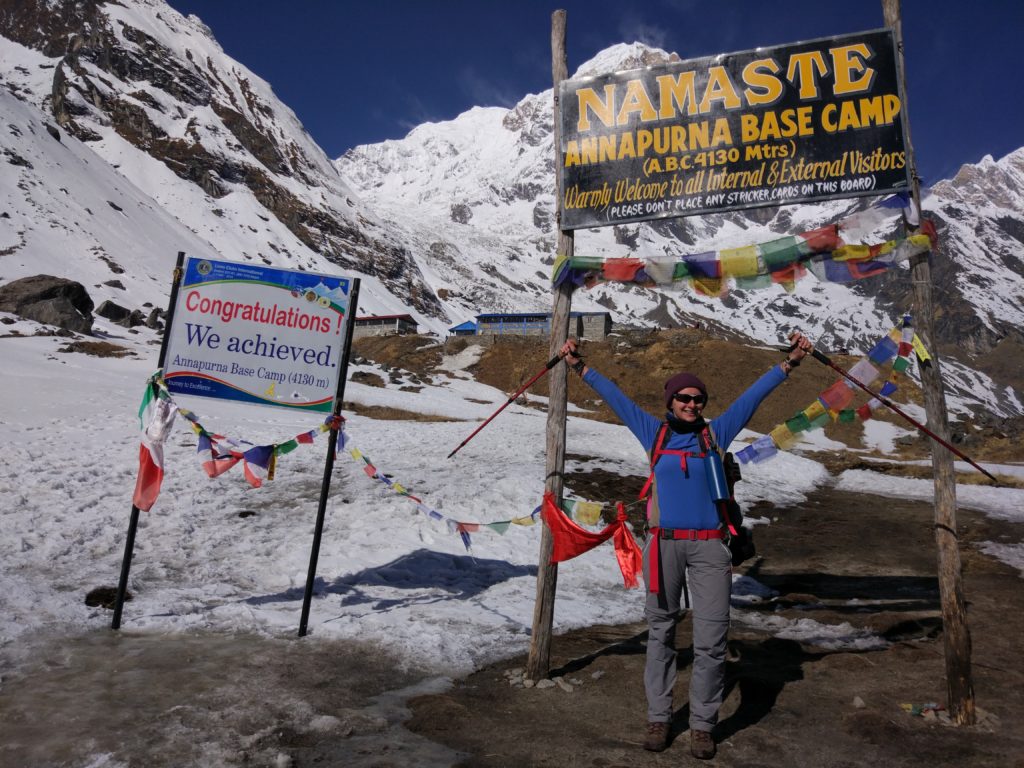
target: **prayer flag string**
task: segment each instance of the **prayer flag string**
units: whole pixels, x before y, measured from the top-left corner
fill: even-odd
[[[874,397],[856,409],[850,407],[856,394],[855,385],[843,377],[819,394],[812,403],[735,454],[741,463],[759,463],[776,455],[778,451],[790,448],[799,440],[799,434],[832,422],[852,422],[859,419],[866,422],[883,403]],[[914,330],[910,316],[906,314],[900,327],[894,328],[884,336],[850,369],[849,374],[868,387],[882,375],[881,368],[891,363],[891,372],[877,394],[887,398],[897,390],[900,376],[908,370],[913,352],[921,363],[929,360],[930,356]]]
[[[852,216],[840,223],[758,244],[676,257],[614,258],[558,255],[552,269],[552,283],[556,287],[567,281],[589,288],[604,282],[624,282],[649,287],[688,283],[694,291],[706,296],[723,297],[731,284],[740,289],[753,289],[778,284],[792,292],[797,280],[810,272],[823,282],[848,283],[876,275],[935,247],[937,236],[933,223],[927,220],[921,221],[921,233],[872,245],[846,244],[840,233],[873,220],[870,214],[901,206],[908,221],[918,221],[916,210],[908,199],[897,196],[884,200],[868,211]]]
[[[357,447],[351,446],[348,451],[353,460],[361,462],[362,470],[368,477],[381,483],[384,491],[407,497],[416,503],[416,510],[430,519],[445,525],[450,533],[459,535],[467,551],[471,551],[472,541],[471,534],[486,528],[503,536],[511,526],[533,526],[542,512],[542,506],[536,507],[529,515],[516,517],[506,520],[485,523],[464,521],[447,517],[412,493],[400,483],[393,480],[392,476],[379,470],[370,457]],[[587,525],[596,525],[600,520],[606,504],[576,500],[563,500],[561,509],[566,514]]]
[[[274,478],[278,456],[286,455],[302,444],[312,444],[318,434],[337,428],[337,449],[346,451],[355,461],[361,462],[363,473],[382,484],[383,491],[410,499],[419,513],[445,526],[449,532],[459,536],[467,551],[472,552],[471,534],[485,528],[504,536],[511,526],[533,526],[541,516],[544,504],[537,507],[528,515],[486,523],[457,520],[444,515],[412,493],[404,485],[378,469],[368,455],[349,443],[343,416],[328,416],[322,425],[279,443],[262,445],[207,431],[193,412],[179,406],[166,387],[160,370],[149,378],[139,410],[139,419],[143,430],[139,472],[134,502],[140,509],[148,511],[155,502],[163,476],[162,446],[178,413],[187,420],[197,437],[197,454],[202,468],[209,478],[217,478],[241,462],[246,481],[255,489]],[[625,523],[625,507],[619,503],[617,520],[597,534],[590,534],[577,525],[572,529],[579,535],[595,537],[593,546],[614,537],[617,559],[627,587],[635,586],[639,560],[639,551]],[[568,518],[573,517],[580,523],[593,526],[599,523],[606,505],[598,502],[566,499],[559,510],[568,522],[559,529],[565,530],[574,525]],[[544,500],[551,510],[554,502],[549,493]]]

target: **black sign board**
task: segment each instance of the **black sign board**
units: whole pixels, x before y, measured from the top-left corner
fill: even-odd
[[[560,87],[562,228],[571,229],[782,204],[881,194],[909,188],[903,104],[892,30],[878,30],[562,82]]]

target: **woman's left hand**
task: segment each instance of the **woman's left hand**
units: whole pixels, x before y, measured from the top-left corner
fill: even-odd
[[[788,359],[797,363],[813,351],[813,344],[809,338],[797,331],[789,334],[789,340],[793,348],[789,353]]]

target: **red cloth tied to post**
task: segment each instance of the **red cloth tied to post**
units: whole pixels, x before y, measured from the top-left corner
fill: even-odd
[[[617,504],[618,514],[616,521],[597,533],[587,531],[567,517],[561,509],[555,504],[553,495],[549,492],[544,495],[542,510],[542,517],[551,532],[553,541],[552,564],[571,559],[586,552],[611,538],[613,539],[616,556],[627,589],[638,587],[637,576],[642,571],[642,557],[641,552],[626,524],[626,516],[622,503]]]

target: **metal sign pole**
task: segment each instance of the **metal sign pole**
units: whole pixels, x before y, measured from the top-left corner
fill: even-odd
[[[131,510],[129,523],[116,598],[111,628],[116,630],[120,628],[123,605],[127,590],[127,586],[140,510],[133,503]],[[158,369],[162,369],[164,366],[178,292],[183,274],[182,270],[185,253],[180,251],[177,255],[165,324],[158,360]]]
[[[303,638],[307,633],[307,627],[325,516],[327,502],[336,454],[336,445],[338,432],[337,419],[341,412],[352,342],[360,283],[360,279],[354,279],[348,310],[349,314],[346,320],[346,334],[333,413],[335,424],[329,432],[328,447],[313,540],[311,548],[309,565],[302,606],[298,635]]]

